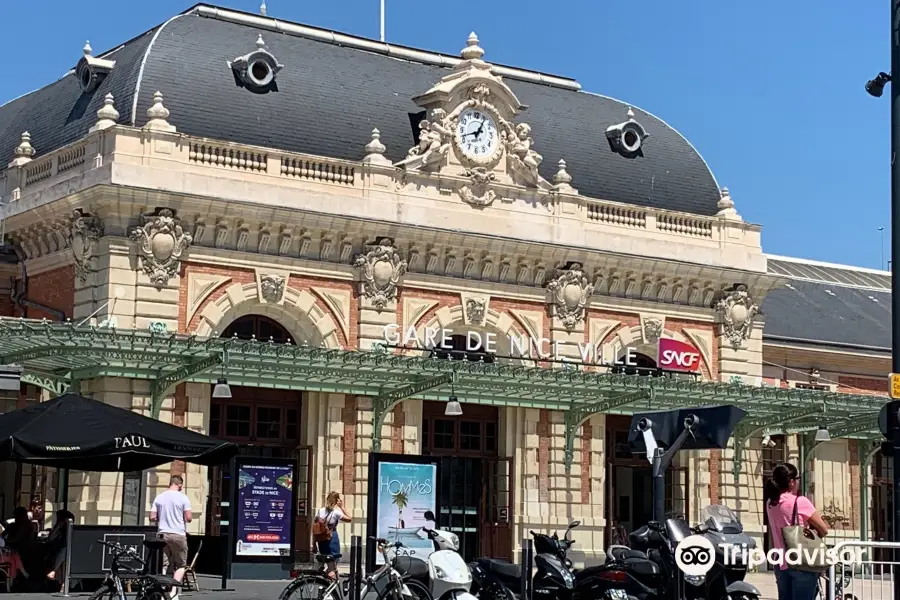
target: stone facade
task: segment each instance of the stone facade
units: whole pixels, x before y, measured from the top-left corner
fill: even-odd
[[[537,176],[534,150],[509,149],[509,160],[473,167],[440,136],[392,166],[377,135],[360,132],[360,161],[343,161],[192,137],[177,131],[178,116],[164,108],[164,95],[155,94],[151,120],[144,129],[106,123],[65,148],[51,154],[23,153],[0,180],[0,194],[8,208],[5,228],[27,264],[29,298],[76,321],[89,318],[106,327],[217,336],[241,317],[261,315],[281,324],[295,343],[334,349],[377,350],[388,324],[422,333],[434,327],[474,330],[498,335],[498,356],[512,354],[504,335],[545,338],[561,359],[579,360],[579,345],[605,347],[618,356],[628,347],[654,358],[659,337],[692,344],[701,355],[700,378],[760,385],[766,375],[761,302],[777,279],[767,275],[759,227],[741,221],[726,190],[718,216],[706,217],[621,205],[579,195],[563,161],[554,183]],[[588,561],[598,558],[607,540],[609,487],[607,416],[596,414],[583,423],[575,439],[572,469],[566,470],[564,413],[512,405],[500,407],[498,457],[512,459],[511,540],[525,538],[529,529],[564,528],[571,518],[583,521],[578,548]],[[369,454],[373,450],[372,398],[312,391],[303,393],[299,444],[311,447],[311,508],[331,490],[341,490],[359,517],[365,514]],[[731,473],[733,450],[687,453],[679,458],[689,484],[675,492],[695,520],[704,504],[721,501],[740,512],[750,532],[761,536],[760,438],[751,441],[738,482]],[[859,469],[859,448],[839,439],[818,451],[809,481],[819,502],[835,501],[853,514],[854,459]],[[436,124],[454,110],[468,81],[478,83],[467,93],[509,100],[511,91],[485,68],[475,40],[429,111]],[[83,522],[116,523],[121,511],[122,475],[73,474],[69,498]],[[407,399],[389,412],[379,433],[382,451],[415,454],[423,452],[423,401]],[[210,431],[210,385],[185,382],[168,391],[159,418],[201,432]],[[118,406],[150,414],[150,389],[148,380],[106,377],[81,382],[81,391]],[[207,469],[175,463],[148,473],[148,503],[172,473],[184,473],[196,516],[191,531],[203,532],[209,487]],[[869,380],[836,375],[841,390],[874,389]],[[8,315],[55,318],[43,308],[8,306]],[[497,119],[513,128],[511,106],[497,105]],[[364,519],[355,520],[351,533],[364,534]],[[543,357],[532,362],[562,368]]]

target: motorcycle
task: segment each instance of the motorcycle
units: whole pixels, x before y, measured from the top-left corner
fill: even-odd
[[[601,576],[598,572],[612,569],[606,566],[594,567],[583,570],[576,570],[567,555],[568,551],[574,543],[570,536],[571,530],[579,526],[580,521],[573,521],[561,539],[557,533],[550,535],[530,532],[534,540],[535,562],[536,571],[531,583],[532,597],[536,600],[545,599],[576,600],[581,598],[595,600],[637,600],[618,587],[611,587],[600,590],[595,589],[594,579]],[[483,558],[470,565],[477,588],[477,596],[482,600],[513,600],[522,594],[522,573],[520,567],[503,561]],[[591,575],[580,582],[583,573]]]
[[[703,587],[705,598],[729,600],[757,600],[761,594],[757,588],[744,581],[748,570],[747,557],[745,552],[731,552],[729,548],[746,548],[750,551],[756,547],[754,539],[744,533],[742,525],[733,511],[724,505],[708,505],[702,512],[704,522],[695,529],[695,533],[706,537],[716,549],[715,561],[711,569],[706,575]]]
[[[427,561],[413,558],[402,574],[404,578],[410,578],[418,580],[428,588],[433,600],[477,600],[470,592],[472,584],[472,576],[466,563],[459,554],[459,540],[457,535],[449,531],[421,527],[417,533],[421,538],[430,540],[433,545],[433,552],[428,556]],[[435,521],[432,511],[426,511],[424,516],[426,520]]]

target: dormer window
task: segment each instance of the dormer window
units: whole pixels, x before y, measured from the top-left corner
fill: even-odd
[[[84,55],[80,60],[76,68],[76,75],[84,93],[91,93],[96,90],[115,65],[115,61],[106,60],[91,56],[92,49],[88,41],[82,50]]]
[[[611,150],[627,158],[633,158],[637,156],[643,156],[642,146],[644,141],[649,135],[645,129],[639,122],[634,119],[634,111],[629,107],[627,114],[628,120],[613,126],[607,127],[606,134]]]
[[[257,50],[237,58],[230,64],[238,84],[244,86],[253,91],[261,93],[278,90],[275,84],[276,75],[284,66],[278,62],[275,56],[266,49],[265,43],[260,35],[256,43]]]

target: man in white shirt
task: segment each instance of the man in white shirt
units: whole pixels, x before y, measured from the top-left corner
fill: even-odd
[[[186,524],[191,522],[192,518],[191,505],[189,499],[183,492],[183,479],[179,474],[171,477],[168,490],[158,495],[154,502],[150,515],[150,520],[158,523],[159,536],[166,544],[164,551],[168,564],[167,573],[179,582],[183,579],[187,562],[188,548],[186,534]],[[170,593],[173,599],[178,598],[178,588],[174,586]]]

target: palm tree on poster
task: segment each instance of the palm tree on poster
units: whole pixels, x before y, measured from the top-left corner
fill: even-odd
[[[403,529],[405,526],[402,516],[403,509],[407,507],[409,499],[407,492],[401,490],[393,495],[392,504],[396,505],[398,510],[398,529]]]

